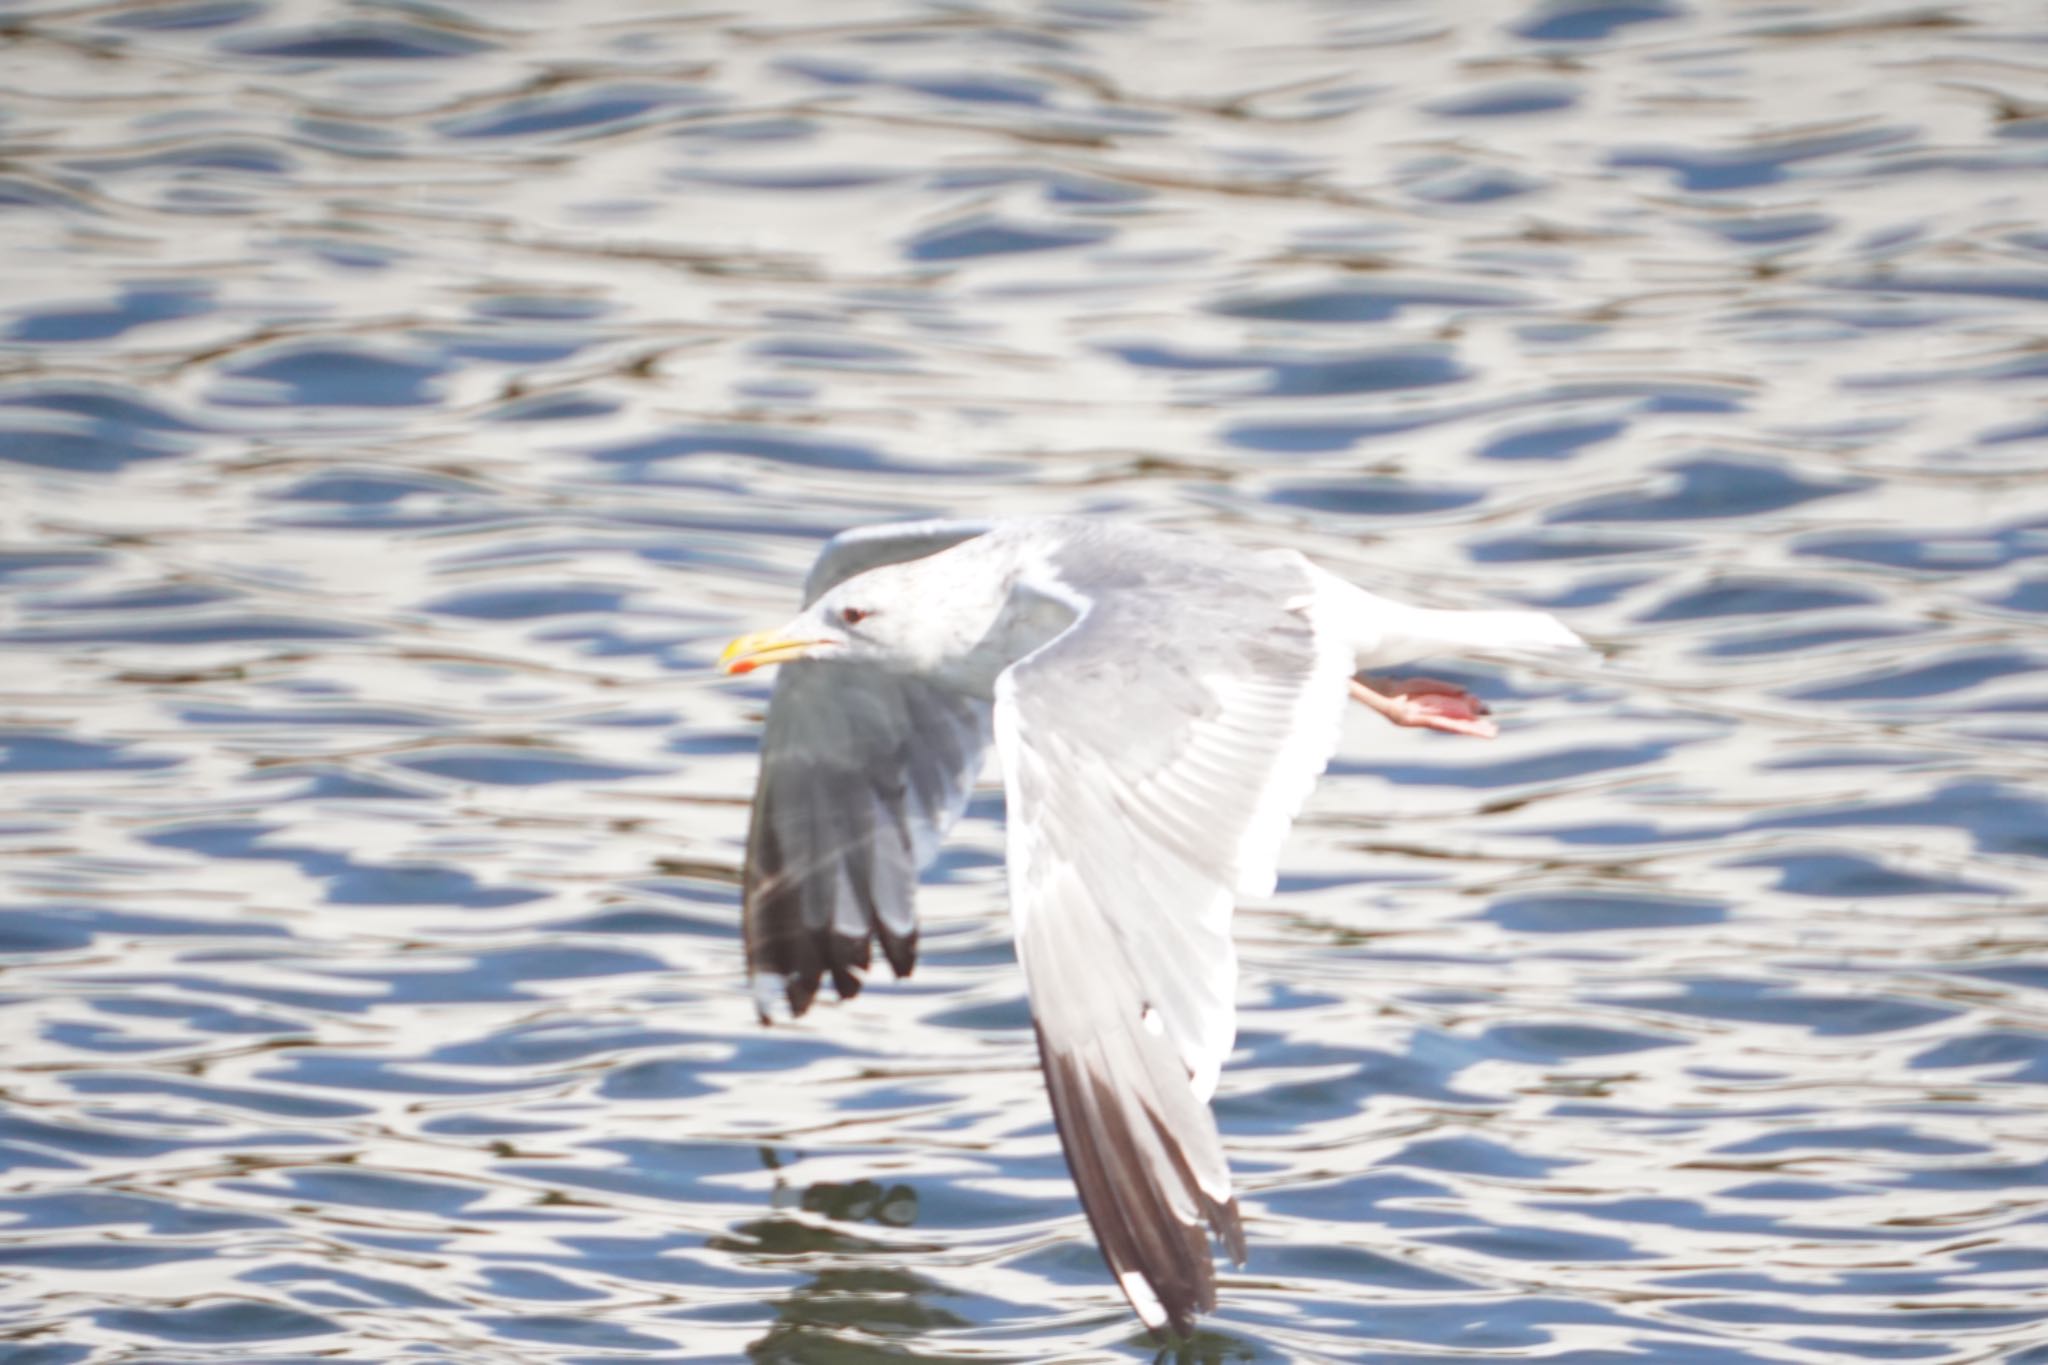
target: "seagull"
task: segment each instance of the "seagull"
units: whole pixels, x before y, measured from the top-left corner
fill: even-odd
[[[1105,519],[1071,517],[992,522],[925,521],[858,528],[833,537],[808,573],[802,612],[781,628],[734,639],[719,661],[729,675],[781,664],[767,715],[742,883],[745,952],[763,1023],[780,999],[802,1016],[828,976],[842,999],[859,992],[876,943],[898,978],[910,974],[916,958],[915,881],[966,802],[992,739],[1004,775],[1010,908],[1054,1121],[1080,1200],[1112,1275],[1144,1325],[1185,1339],[1217,1300],[1211,1233],[1240,1267],[1247,1257],[1243,1224],[1210,1100],[1235,1039],[1235,953],[1229,923],[1237,900],[1271,896],[1283,839],[1335,749],[1350,699],[1397,724],[1490,738],[1486,707],[1461,687],[1428,678],[1378,679],[1363,669],[1456,651],[1519,654],[1584,649],[1578,636],[1543,612],[1426,610],[1372,595],[1285,549],[1264,551]]]

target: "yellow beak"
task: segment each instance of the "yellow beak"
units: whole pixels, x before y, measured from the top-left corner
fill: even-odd
[[[760,667],[769,666],[801,658],[822,641],[789,638],[777,631],[764,631],[744,635],[733,640],[721,654],[719,665],[729,675],[743,675]]]

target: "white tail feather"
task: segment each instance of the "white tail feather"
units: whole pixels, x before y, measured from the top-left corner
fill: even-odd
[[[1505,654],[1555,653],[1590,649],[1584,641],[1554,616],[1536,611],[1463,611],[1420,608],[1381,598],[1310,565],[1317,591],[1316,608],[1319,618],[1327,620],[1352,646],[1359,669],[1395,664],[1432,655],[1476,653]]]
[[[1402,619],[1390,622],[1389,643],[1397,635],[1414,646],[1416,655],[1461,650],[1518,654],[1581,651],[1589,648],[1582,639],[1551,614],[1532,611],[1459,611],[1403,608]]]

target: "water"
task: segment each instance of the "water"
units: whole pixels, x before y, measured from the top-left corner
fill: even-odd
[[[1289,849],[1278,894],[1241,910],[1242,1036],[1216,1106],[1243,1187],[1252,1252],[1188,1360],[2048,1361],[2047,791],[2048,433],[2048,21],[2029,3],[918,4],[26,3],[8,5],[0,72],[0,1037],[0,1361],[1150,1359],[1081,1222],[1037,1077],[1000,889],[1000,796],[982,796],[923,893],[926,953],[915,978],[765,1032],[753,1022],[736,945],[734,884],[764,687],[714,675],[724,639],[780,620],[822,535],[888,516],[1092,511],[1299,547],[1366,584],[1446,605],[1543,604],[1605,644],[1606,668],[1455,672],[1494,700],[1504,736],[1489,746],[1358,722]]]

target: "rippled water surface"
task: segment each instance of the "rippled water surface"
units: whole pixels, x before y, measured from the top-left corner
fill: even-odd
[[[1505,725],[1491,746],[1358,721],[1288,849],[1278,894],[1240,910],[1242,1033],[1216,1108],[1243,1187],[1252,1252],[1188,1360],[2048,1361],[2048,640],[2048,13],[2032,3],[1422,3],[407,3],[30,1],[0,6],[0,492],[0,1362],[1149,1359],[1078,1215],[1039,1081],[1003,905],[1000,795],[991,787],[929,879],[918,974],[771,1031],[754,1023],[736,942],[735,878],[765,686],[715,676],[724,639],[781,620],[823,535],[896,515],[1093,511],[1300,548],[1367,585],[1445,605],[1542,604],[1603,644],[1605,668],[1463,669]]]

